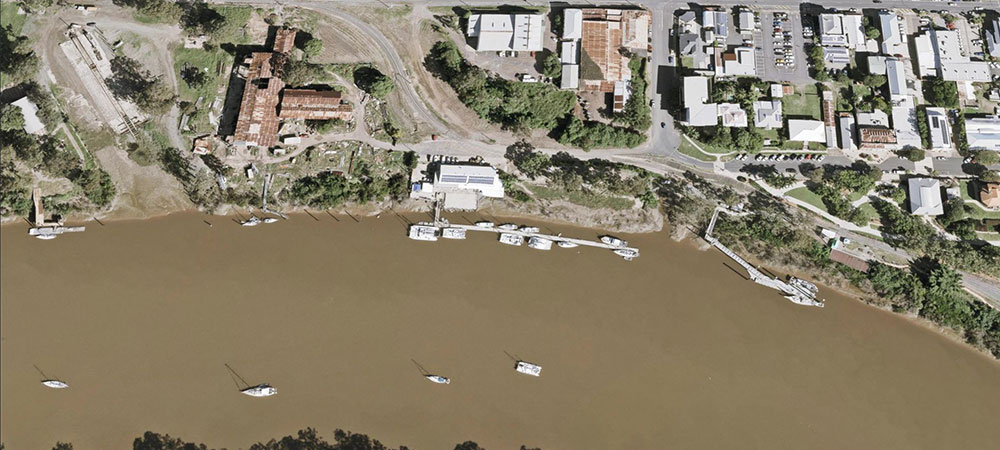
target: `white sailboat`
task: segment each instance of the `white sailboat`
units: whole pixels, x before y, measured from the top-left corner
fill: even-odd
[[[611,246],[619,247],[623,247],[627,245],[627,242],[619,238],[612,236],[608,235],[600,236],[600,240],[604,243]]]
[[[614,253],[622,257],[627,261],[630,261],[635,258],[639,256],[638,250],[629,248],[620,248],[614,250]]]
[[[541,230],[537,227],[531,226],[520,226],[519,231],[527,233],[537,233]]]
[[[259,225],[261,221],[257,216],[253,215],[250,218],[242,222],[241,223],[242,226],[247,227],[251,227]]]
[[[475,226],[483,228],[492,228],[495,226],[493,222],[489,221],[477,221],[479,222],[475,222]]]
[[[273,387],[265,383],[258,385],[249,387],[242,390],[240,392],[246,395],[254,397],[267,397],[272,396],[277,394],[277,390]]]
[[[559,241],[558,240],[557,245],[562,248],[573,248],[578,247],[578,244],[568,241]]]
[[[425,378],[435,383],[440,384],[450,384],[450,380],[449,378],[437,375],[433,375],[427,374],[429,375],[425,375]]]
[[[42,240],[51,240],[56,238],[56,234],[39,234],[35,236],[35,237]]]
[[[62,381],[53,379],[45,380],[41,382],[44,386],[55,389],[60,389],[69,388],[68,384]]]
[[[510,223],[506,223],[499,225],[497,228],[504,230],[515,230],[518,228],[516,224]]]
[[[278,221],[279,220],[273,217],[268,217],[263,219],[263,223],[268,224],[274,223]]]

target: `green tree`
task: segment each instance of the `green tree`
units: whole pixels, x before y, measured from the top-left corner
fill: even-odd
[[[132,101],[144,111],[153,115],[165,114],[174,103],[176,98],[172,88],[167,85],[160,76],[155,76],[143,69],[136,60],[123,56],[118,56],[111,60],[111,69],[113,75],[106,80],[109,88],[116,97],[128,99]]]
[[[914,147],[908,147],[903,149],[896,152],[898,156],[905,158],[911,161],[920,161],[926,158],[926,152],[922,149]]]
[[[367,66],[362,66],[355,70],[354,74],[355,84],[361,89],[378,99],[384,99],[391,93],[395,86],[393,80],[375,68]]]
[[[923,87],[925,99],[936,106],[941,107],[954,108],[958,108],[958,101],[957,86],[954,81],[948,81],[937,78],[928,78],[923,83]]]
[[[0,87],[11,86],[31,79],[37,71],[39,59],[33,50],[27,37],[15,35],[12,28],[7,24],[0,24],[3,36],[0,40],[0,74]]]
[[[303,51],[307,59],[314,59],[322,53],[323,49],[323,43],[321,39],[312,38],[306,42],[303,48]]]
[[[560,57],[556,53],[548,52],[542,63],[542,67],[541,74],[546,77],[553,78],[560,78],[562,69]]]
[[[0,107],[0,130],[5,131],[22,130],[25,124],[22,112],[19,107],[12,104],[5,104]]]
[[[508,147],[505,154],[505,158],[513,163],[518,170],[525,176],[534,179],[539,176],[544,175],[551,165],[551,160],[549,156],[543,153],[534,151],[534,147],[526,141],[521,140]]]
[[[986,166],[991,166],[1000,163],[1000,156],[997,152],[988,150],[979,150],[975,155],[975,159],[977,163]]]
[[[763,136],[754,128],[732,128],[733,145],[739,150],[744,152],[755,153],[759,152],[763,147]]]

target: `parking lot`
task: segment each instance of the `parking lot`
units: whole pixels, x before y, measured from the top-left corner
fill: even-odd
[[[774,10],[760,11],[761,29],[754,33],[754,40],[757,53],[758,73],[763,80],[788,82],[798,84],[810,82],[804,48],[805,43],[800,15],[798,10]]]

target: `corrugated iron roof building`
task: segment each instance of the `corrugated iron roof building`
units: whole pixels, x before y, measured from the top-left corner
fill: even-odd
[[[334,119],[348,120],[351,116],[352,110],[351,104],[342,102],[341,93],[336,91],[319,91],[307,89],[285,89],[282,94],[278,116],[281,119],[323,120]]]

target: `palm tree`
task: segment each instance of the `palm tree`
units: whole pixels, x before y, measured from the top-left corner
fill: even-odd
[[[962,277],[957,271],[943,265],[936,268],[930,273],[929,280],[931,287],[930,291],[933,295],[950,296],[961,288]]]

